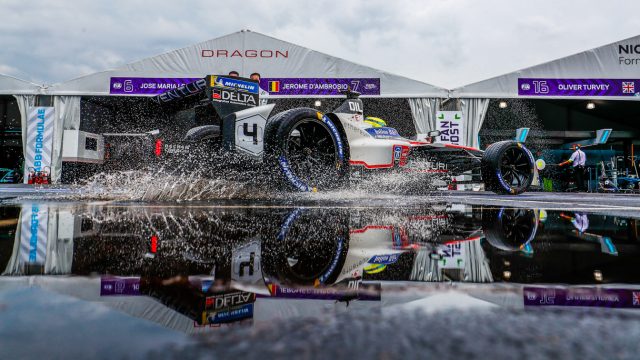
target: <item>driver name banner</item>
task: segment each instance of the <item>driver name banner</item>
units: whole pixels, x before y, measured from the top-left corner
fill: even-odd
[[[50,172],[55,115],[54,107],[31,107],[28,112],[27,123],[26,147],[24,175],[24,183],[28,183],[28,175],[30,171],[46,171]]]
[[[110,94],[119,95],[158,95],[170,90],[174,90],[181,86],[191,83],[202,78],[157,78],[135,77],[112,77],[110,80]]]
[[[640,96],[640,79],[577,79],[555,78],[518,78],[518,96],[564,96],[587,97],[621,97]]]
[[[440,131],[440,135],[437,137],[436,142],[457,145],[465,145],[463,140],[464,132],[464,126],[462,112],[460,111],[438,111],[436,114],[436,130]]]
[[[339,96],[343,92],[349,90],[357,92],[363,95],[380,95],[380,78],[264,78],[260,80],[260,87],[266,90],[271,95],[280,95],[291,96],[300,95],[329,96],[334,95]]]

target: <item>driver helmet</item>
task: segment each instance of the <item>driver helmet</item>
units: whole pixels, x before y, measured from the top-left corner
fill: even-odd
[[[364,122],[370,125],[375,128],[385,127],[387,126],[386,121],[380,118],[368,116],[368,117],[365,118]]]

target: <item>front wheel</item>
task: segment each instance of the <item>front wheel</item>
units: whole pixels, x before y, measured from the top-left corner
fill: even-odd
[[[534,163],[533,156],[525,146],[520,143],[508,140],[492,144],[485,152],[483,156],[481,170],[486,189],[497,193],[514,195],[522,193],[527,190],[533,181],[534,173]]]
[[[300,191],[315,191],[334,188],[340,185],[346,176],[347,168],[347,158],[345,154],[345,146],[338,128],[328,117],[311,108],[299,108],[280,113],[270,120],[266,134],[266,147],[269,161],[277,167],[288,186]]]

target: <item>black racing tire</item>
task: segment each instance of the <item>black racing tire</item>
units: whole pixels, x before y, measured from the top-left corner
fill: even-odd
[[[487,190],[502,194],[507,194],[516,195],[525,192],[530,186],[534,177],[534,160],[532,155],[528,149],[522,144],[515,141],[508,140],[492,144],[484,153],[481,163],[481,169],[483,181]]]
[[[192,128],[187,132],[184,138],[185,141],[190,141],[194,142],[203,140],[210,139],[220,136],[220,127],[216,125],[203,125],[205,126],[200,126]]]
[[[537,231],[539,218],[536,210],[532,209],[518,208],[502,208],[498,209],[491,209],[482,215],[482,227],[485,238],[493,247],[504,251],[513,252],[521,251],[524,246],[529,243],[535,238]]]
[[[270,279],[282,284],[289,284],[303,286],[329,285],[334,283],[339,277],[349,249],[349,214],[343,209],[311,209],[297,208],[290,212],[283,221],[276,237],[262,241],[262,258],[263,274]],[[321,218],[328,221],[319,221]]]
[[[296,108],[278,114],[269,120],[265,134],[265,143],[266,161],[278,171],[276,177],[289,188],[300,191],[314,191],[332,189],[341,186],[346,178],[348,161],[345,143],[338,128],[331,119],[314,109],[308,108]]]

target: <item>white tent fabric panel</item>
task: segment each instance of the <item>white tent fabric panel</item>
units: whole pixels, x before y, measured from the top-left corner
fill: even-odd
[[[0,74],[0,95],[17,95],[30,94],[34,95],[40,93],[41,86],[33,83],[18,79],[14,77],[6,75]]]
[[[451,91],[452,97],[461,98],[505,98],[526,97],[530,96],[519,95],[518,79],[528,78],[571,79],[640,79],[640,36],[634,37],[535,66],[457,88]],[[640,97],[616,96],[607,96],[607,99],[630,100],[640,100]],[[594,96],[546,96],[545,98],[590,98]],[[640,92],[638,87],[634,92]]]
[[[51,179],[53,183],[58,183],[61,177],[62,169],[62,152],[63,136],[64,130],[71,129],[78,130],[80,125],[80,96],[54,96],[54,106],[56,110],[55,114],[56,118],[56,124],[54,132],[52,152]]]
[[[461,108],[463,115],[465,139],[465,144],[471,147],[478,148],[479,146],[478,135],[484,121],[488,108],[490,100],[488,99],[480,99],[477,98],[473,99],[461,99]]]
[[[182,78],[189,77],[203,77],[209,74],[225,74],[233,70],[238,71],[243,76],[247,77],[254,72],[260,73],[263,78],[373,78],[380,79],[380,97],[447,97],[449,92],[445,89],[357,64],[251,31],[242,31],[138,61],[110,71],[106,71],[82,77],[49,87],[46,93],[54,95],[110,95],[110,78],[131,76],[144,77]]]
[[[425,134],[432,130],[436,130],[436,113],[439,109],[442,99],[436,98],[410,98],[408,100],[417,134]]]

